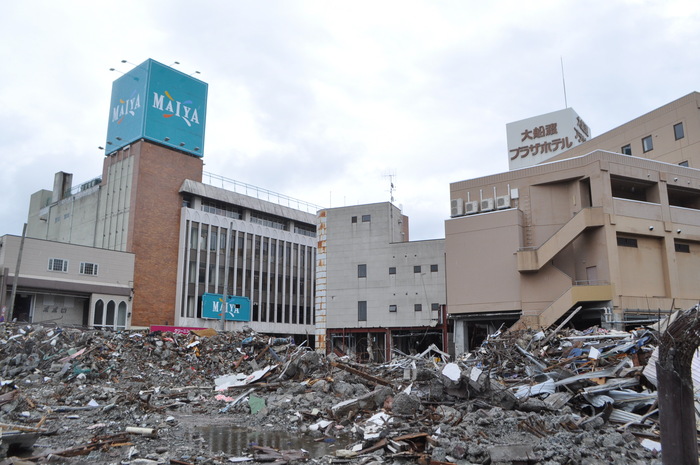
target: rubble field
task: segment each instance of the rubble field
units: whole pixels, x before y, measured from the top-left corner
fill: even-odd
[[[454,360],[434,346],[418,354],[395,353],[389,363],[359,364],[346,354],[324,355],[293,343],[291,338],[273,338],[249,330],[235,333],[204,330],[181,334],[140,331],[110,332],[32,324],[4,324],[0,326],[0,432],[0,465],[40,463],[168,464],[285,463],[354,464],[638,464],[661,463],[657,400],[653,363],[659,335],[650,330],[623,332],[600,329],[544,331],[525,330],[493,334],[476,350]],[[284,449],[277,444],[249,443],[236,452],[217,450],[201,429],[214,426],[277,432],[313,443],[326,442],[326,453],[315,456],[303,447]]]

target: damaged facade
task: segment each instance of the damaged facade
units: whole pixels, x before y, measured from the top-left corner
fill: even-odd
[[[444,349],[447,345],[447,324],[444,316],[446,299],[445,292],[444,240],[408,241],[408,217],[402,214],[400,209],[388,202],[326,209],[319,213],[319,222],[316,311],[317,315],[317,347],[331,352],[352,354],[360,360],[377,362],[391,359],[392,352],[419,353],[434,345]]]

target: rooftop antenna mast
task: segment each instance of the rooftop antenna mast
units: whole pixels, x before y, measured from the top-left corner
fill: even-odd
[[[564,57],[560,56],[561,70],[563,86],[563,90],[565,103],[565,108],[568,108],[567,98],[565,80],[564,69],[563,62],[563,58]]]
[[[392,204],[395,200],[393,193],[396,188],[394,183],[394,179],[396,175],[392,173],[393,174],[388,174],[383,177],[388,178],[389,178],[390,183],[390,187],[389,191],[390,195],[390,201]]]

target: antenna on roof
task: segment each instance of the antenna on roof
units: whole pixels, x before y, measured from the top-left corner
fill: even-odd
[[[385,175],[382,177],[389,178],[390,182],[390,186],[389,190],[390,196],[390,202],[393,203],[395,199],[394,198],[393,193],[395,189],[394,179],[396,176],[394,173],[392,173]]]
[[[562,79],[563,85],[563,89],[565,104],[565,108],[568,108],[567,97],[566,93],[565,78],[564,73],[563,58],[564,57],[560,56],[561,68]]]

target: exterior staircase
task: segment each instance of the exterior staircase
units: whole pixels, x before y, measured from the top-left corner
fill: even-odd
[[[532,272],[540,269],[559,252],[567,245],[575,239],[585,230],[589,228],[603,226],[605,217],[602,207],[589,207],[581,210],[575,215],[545,242],[537,248],[525,248],[517,251],[518,271],[523,272]]]
[[[591,207],[583,209],[576,214],[554,234],[538,247],[528,247],[520,249],[517,253],[518,271],[525,273],[537,272],[552,259],[563,249],[587,229],[601,227],[605,224],[605,216],[602,207]],[[510,328],[514,330],[528,328],[546,328],[550,326],[567,312],[576,306],[589,302],[613,300],[613,290],[610,284],[605,285],[571,285],[565,292],[538,315],[524,315]]]

